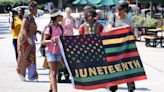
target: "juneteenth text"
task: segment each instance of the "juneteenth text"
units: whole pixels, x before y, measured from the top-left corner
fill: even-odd
[[[110,74],[114,73],[128,70],[136,68],[140,68],[141,66],[141,65],[138,60],[134,60],[134,61],[123,62],[118,64],[106,66],[103,66],[91,67],[80,69],[75,69],[75,77],[87,77],[99,75]]]

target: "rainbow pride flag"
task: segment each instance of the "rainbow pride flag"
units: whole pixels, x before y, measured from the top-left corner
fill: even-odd
[[[132,31],[131,32],[131,28],[121,28],[123,29],[118,29],[113,31],[99,34],[82,35],[76,36],[68,36],[60,37],[59,40],[60,47],[64,61],[72,79],[72,84],[78,89],[90,90],[100,88],[105,88],[111,86],[134,81],[142,80],[146,79],[146,76],[143,65],[139,56],[135,42],[135,38]]]

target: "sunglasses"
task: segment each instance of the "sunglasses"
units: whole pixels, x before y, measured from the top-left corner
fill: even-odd
[[[92,17],[92,18],[96,16],[94,15],[87,15],[87,17]]]

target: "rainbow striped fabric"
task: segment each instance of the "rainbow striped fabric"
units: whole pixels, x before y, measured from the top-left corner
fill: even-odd
[[[120,29],[109,32],[98,34],[85,35],[60,37],[59,39],[60,47],[64,61],[69,72],[72,77],[72,82],[74,86],[75,84],[75,88],[80,89],[90,90],[99,88],[103,88],[123,83],[146,79],[146,75],[135,43],[135,38],[132,33],[131,28],[124,28]]]

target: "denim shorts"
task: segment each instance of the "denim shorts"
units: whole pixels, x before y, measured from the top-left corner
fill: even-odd
[[[61,53],[57,54],[49,53],[51,52],[46,52],[47,63],[48,62],[61,62],[62,61],[62,57]]]

